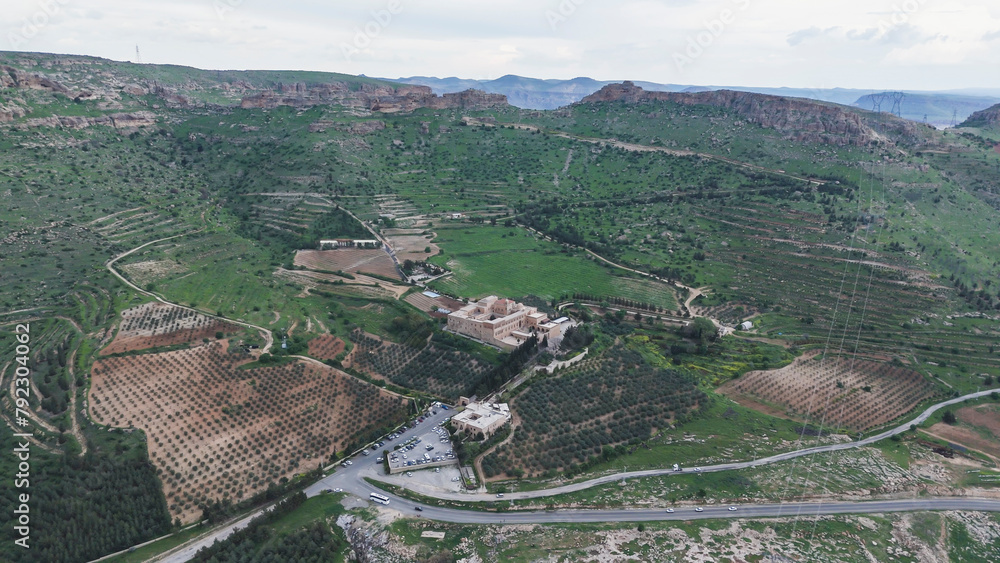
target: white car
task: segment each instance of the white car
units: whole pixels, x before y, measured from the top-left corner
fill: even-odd
[[[669,508],[665,510],[667,511],[665,512],[670,513],[674,513],[674,509],[673,508]]]
[[[704,509],[701,507],[696,507],[695,510],[697,512],[703,512]]]
[[[338,487],[339,488],[334,488],[333,491],[339,493],[339,492],[343,492],[343,489]]]
[[[736,511],[737,509],[737,507],[733,506],[731,506],[727,509],[730,511]]]

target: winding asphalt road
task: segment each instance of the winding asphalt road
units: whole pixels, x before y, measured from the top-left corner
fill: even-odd
[[[727,463],[700,467],[701,472],[728,471],[756,467],[816,454],[847,450],[867,446],[884,439],[908,431],[911,425],[919,425],[940,409],[972,399],[987,396],[1000,389],[992,389],[969,394],[933,405],[911,420],[894,428],[858,441],[819,446],[781,453],[749,461]],[[618,473],[580,482],[547,489],[507,493],[504,498],[515,500],[541,498],[578,491],[597,486],[634,478],[670,475],[680,473],[668,468]],[[420,490],[421,494],[447,500],[466,501],[468,502],[494,500],[492,495],[480,493],[431,493]],[[346,490],[345,479],[337,479],[326,487],[340,487]],[[681,473],[690,473],[692,469],[682,469]],[[325,482],[341,473],[336,474],[320,482]],[[440,412],[436,418],[444,419]]]
[[[311,497],[335,489],[364,498],[375,491],[390,499],[389,507],[407,515],[445,522],[476,524],[498,524],[618,522],[688,520],[727,518],[786,517],[807,517],[820,515],[876,513],[943,510],[1000,512],[1000,500],[965,497],[929,497],[910,499],[851,502],[822,502],[739,505],[731,511],[728,506],[703,506],[701,512],[692,506],[679,507],[669,514],[664,508],[646,509],[569,509],[534,511],[509,511],[489,512],[443,508],[415,502],[386,492],[365,481],[365,477],[379,478],[374,457],[354,456],[352,466],[339,466],[334,474],[324,477],[304,490]],[[727,471],[765,465],[809,455],[862,447],[907,431],[912,424],[920,424],[938,410],[967,400],[988,396],[999,388],[961,396],[932,406],[913,419],[894,428],[862,440],[796,450],[750,461],[700,467],[701,472]],[[564,486],[543,490],[506,493],[505,500],[539,498],[572,492],[631,478],[677,474],[668,468],[614,474]],[[180,563],[190,560],[199,549],[227,537],[263,512],[265,508],[237,521],[223,526],[154,560],[165,563]],[[480,493],[450,492],[431,492],[421,489],[420,494],[446,500],[467,501],[496,501],[495,495]],[[422,429],[440,422],[455,411],[439,409],[437,413],[425,419]],[[417,431],[409,429],[398,440],[405,440]]]

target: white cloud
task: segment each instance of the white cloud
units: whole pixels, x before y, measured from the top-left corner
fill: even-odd
[[[484,78],[510,73],[549,78],[591,77],[723,85],[756,85],[942,88],[940,66],[949,64],[948,79],[963,81],[955,86],[1000,86],[1000,73],[983,73],[982,68],[996,68],[987,46],[1000,37],[1000,5],[981,6],[972,0],[752,0],[511,0],[489,3],[460,0],[399,0],[402,9],[384,21],[391,0],[361,0],[349,3],[320,0],[178,0],[156,3],[133,0],[90,0],[84,8],[73,0],[48,0],[64,7],[18,48],[25,50],[84,53],[126,60],[134,57],[134,46],[139,43],[145,62],[184,64],[206,68],[298,68],[393,76],[430,75]],[[11,34],[24,36],[20,28],[41,9],[41,2],[27,0],[8,7],[0,24],[0,49]],[[347,60],[341,49],[375,21],[379,32]],[[671,57],[699,39],[705,44],[699,55],[680,72]],[[564,18],[553,28],[546,14],[553,11]]]

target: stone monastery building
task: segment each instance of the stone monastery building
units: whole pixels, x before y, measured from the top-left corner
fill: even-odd
[[[530,307],[506,298],[501,299],[496,296],[488,296],[475,303],[471,303],[448,315],[448,328],[455,332],[478,339],[486,343],[506,349],[514,349],[535,334],[540,341],[546,337],[550,339],[561,335],[561,325],[550,321],[546,314],[538,311],[536,307]]]

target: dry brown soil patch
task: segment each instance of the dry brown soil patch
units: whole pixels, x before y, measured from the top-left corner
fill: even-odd
[[[431,242],[435,235],[430,233],[425,235],[419,233],[421,232],[414,233],[409,230],[401,230],[399,231],[390,231],[386,233],[389,242],[393,249],[400,263],[408,259],[414,261],[426,261],[429,257],[438,253],[440,249],[437,245]],[[429,247],[431,252],[424,252]]]
[[[100,424],[144,430],[148,440],[149,456],[162,480],[171,516],[190,523],[201,515],[198,505],[210,500],[245,499],[266,489],[269,484],[324,465],[335,450],[342,450],[361,433],[406,416],[402,398],[316,362],[301,362],[244,370],[238,368],[247,361],[242,353],[228,354],[225,340],[210,344],[171,352],[99,359],[93,367],[90,414]]]
[[[719,387],[720,393],[735,397],[743,396],[787,409],[788,415],[823,421],[826,426],[863,430],[884,424],[906,413],[933,393],[933,386],[915,371],[885,363],[842,357],[829,357],[823,360],[817,356],[799,358],[788,366],[777,370],[752,371]]]
[[[119,330],[109,346],[101,351],[101,355],[111,354],[198,341],[204,338],[214,338],[216,332],[231,333],[243,330],[239,326],[172,305],[156,302],[131,308],[122,312],[122,319]]]
[[[353,272],[368,272],[395,279],[400,279],[392,260],[383,249],[366,249],[345,248],[334,250],[298,250],[294,260],[295,265],[317,270]]]
[[[343,352],[346,346],[344,341],[337,337],[332,335],[321,335],[309,341],[308,350],[309,355],[320,360],[334,360],[339,353]]]

